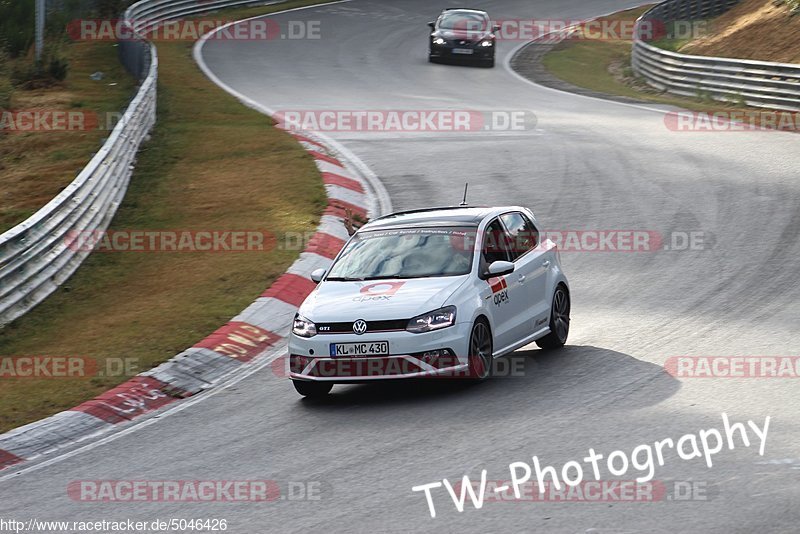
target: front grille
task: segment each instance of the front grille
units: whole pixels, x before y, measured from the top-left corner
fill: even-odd
[[[367,329],[365,333],[397,331],[405,330],[408,323],[409,319],[402,319],[400,320],[366,321],[367,325]],[[353,322],[335,322],[331,323],[317,323],[317,331],[321,334],[353,334]]]
[[[446,45],[457,48],[460,47],[467,48],[471,48],[475,47],[478,43],[477,41],[474,41],[462,39],[455,39],[451,40],[446,40]]]

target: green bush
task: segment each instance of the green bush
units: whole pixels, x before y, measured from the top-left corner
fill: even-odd
[[[0,111],[10,109],[12,100],[13,87],[7,78],[0,77]]]
[[[0,0],[0,47],[4,48],[13,58],[22,54],[32,45],[34,37],[34,1]]]

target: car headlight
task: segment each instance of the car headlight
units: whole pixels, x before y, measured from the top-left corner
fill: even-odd
[[[489,47],[493,46],[494,43],[490,40],[483,40],[485,41],[481,41],[480,46],[483,47]]]
[[[454,325],[456,318],[456,306],[448,306],[413,318],[409,320],[406,330],[410,332],[417,333],[427,332],[444,328]]]
[[[433,39],[433,44],[438,45],[444,45],[446,41],[443,38],[439,37],[438,37]]]
[[[311,321],[299,315],[296,315],[293,323],[292,332],[299,337],[308,338],[315,336],[317,334],[316,325]]]

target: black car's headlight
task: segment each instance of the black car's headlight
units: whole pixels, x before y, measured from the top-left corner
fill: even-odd
[[[440,37],[437,37],[432,39],[432,43],[435,45],[443,45],[446,43],[445,39],[444,39]]]
[[[296,315],[293,323],[292,332],[299,337],[308,338],[315,336],[317,334],[316,325],[311,321],[299,315]]]
[[[407,332],[420,333],[427,332],[444,328],[454,325],[456,318],[456,306],[448,306],[410,319],[406,328]]]
[[[489,39],[481,41],[480,46],[483,47],[490,47],[494,45],[494,43],[492,40]]]

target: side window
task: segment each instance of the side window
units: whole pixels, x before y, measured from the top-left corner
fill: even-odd
[[[504,228],[499,219],[494,219],[487,227],[483,237],[482,252],[482,258],[485,268],[494,261],[510,261],[510,257],[508,253],[508,236]]]
[[[510,242],[510,253],[513,261],[536,247],[538,243],[538,232],[531,221],[521,213],[517,212],[501,215],[501,219],[508,231]]]

